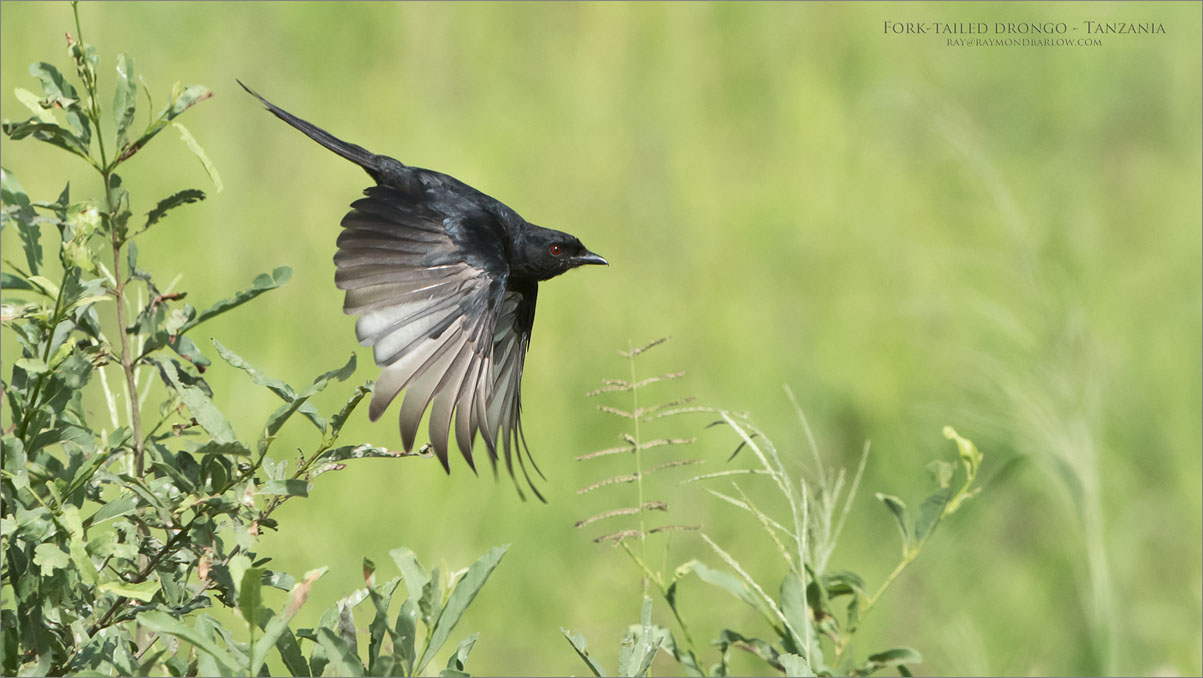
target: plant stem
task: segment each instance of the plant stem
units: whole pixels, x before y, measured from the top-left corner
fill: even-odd
[[[632,415],[634,423],[635,458],[636,462],[637,505],[639,509],[640,564],[646,563],[646,532],[643,506],[644,506],[643,476],[642,469],[640,427],[640,415],[638,403],[638,389],[636,385],[635,359],[636,355],[633,345],[628,340],[629,354],[630,379],[632,398]],[[643,595],[647,596],[648,582],[645,578],[643,588]],[[645,564],[643,569],[647,570]]]
[[[44,383],[50,373],[48,369],[37,377],[21,423],[15,434],[24,441],[28,428],[35,414],[37,401]],[[60,312],[63,296],[63,292],[67,285],[70,271],[64,273],[64,278],[59,287],[49,325],[50,331],[43,354],[42,362],[49,367],[50,353],[55,328],[60,321]]]
[[[888,588],[908,565],[913,562],[918,554],[918,549],[912,552],[907,553],[894,569],[883,582],[875,593],[869,598],[861,609],[858,618],[858,624],[874,606]]]
[[[116,210],[120,207],[112,205],[111,192],[111,172],[106,170],[102,173],[104,181],[105,197],[109,223],[113,258],[113,273],[115,281],[113,292],[115,297],[118,331],[121,347],[121,365],[125,375],[127,390],[126,396],[130,401],[130,416],[133,433],[135,476],[141,478],[144,472],[144,446],[140,410],[137,400],[137,391],[134,367],[128,338],[124,295],[126,283],[121,271],[121,256],[122,242],[116,227]]]

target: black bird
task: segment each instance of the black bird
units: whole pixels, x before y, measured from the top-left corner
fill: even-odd
[[[381,367],[368,412],[374,422],[403,390],[405,394],[398,417],[404,449],[411,452],[422,415],[430,406],[429,431],[433,451],[449,474],[448,448],[453,416],[458,449],[475,473],[472,450],[477,432],[483,439],[496,474],[499,450],[521,496],[513,461],[515,457],[529,487],[542,500],[522,460],[524,454],[539,474],[526,444],[520,420],[520,382],[534,319],[538,283],[582,265],[609,263],[570,234],[531,224],[506,205],[445,174],[412,166],[343,141],[276,106],[238,82],[275,115],[326,148],[362,167],[375,182],[342,219],[335,257],[337,287],[346,291],[343,312],[357,315],[356,331],[360,344],[373,346],[375,362]]]

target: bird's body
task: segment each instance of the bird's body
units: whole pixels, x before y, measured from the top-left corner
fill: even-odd
[[[247,88],[272,113],[327,148],[362,167],[376,182],[343,218],[336,256],[336,285],[346,291],[344,312],[359,316],[355,329],[361,344],[373,346],[375,362],[381,367],[368,413],[375,421],[401,392],[405,393],[398,417],[404,449],[412,450],[421,418],[429,406],[429,437],[434,452],[449,473],[448,450],[453,418],[456,442],[464,458],[474,470],[472,450],[477,432],[482,437],[495,471],[500,457],[515,480],[514,461],[538,497],[522,456],[530,460],[520,422],[522,370],[534,320],[538,283],[581,265],[607,263],[569,234],[530,224],[507,206],[446,174],[414,167],[341,140],[277,107]]]

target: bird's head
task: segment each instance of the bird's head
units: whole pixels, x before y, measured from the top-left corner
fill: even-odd
[[[607,260],[587,249],[578,238],[567,233],[551,229],[531,225],[522,230],[515,239],[515,248],[511,271],[520,276],[538,281],[547,280],[579,266],[593,264],[608,265]]]

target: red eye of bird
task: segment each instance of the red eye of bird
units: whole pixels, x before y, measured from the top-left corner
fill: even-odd
[[[554,256],[558,256],[562,254],[562,248],[559,244],[554,244],[549,247],[550,253]]]

